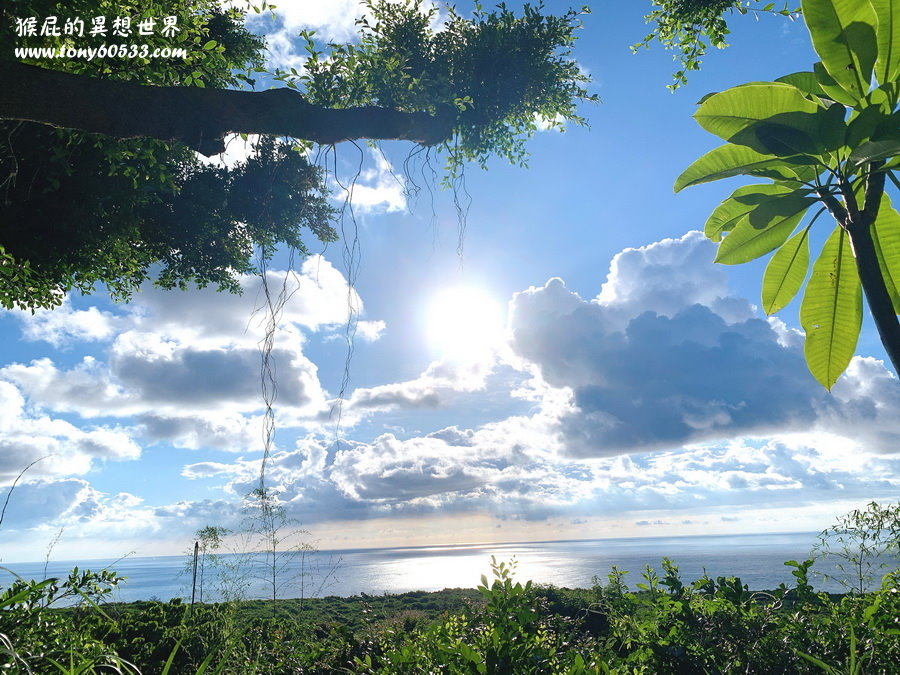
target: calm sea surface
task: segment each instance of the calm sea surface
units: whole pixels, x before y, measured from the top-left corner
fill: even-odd
[[[617,539],[327,551],[278,561],[283,567],[278,575],[279,597],[349,596],[476,586],[482,573],[491,576],[490,561],[492,554],[500,561],[517,560],[517,579],[570,587],[590,587],[594,576],[605,578],[613,565],[630,572],[625,580],[632,585],[640,581],[640,573],[646,564],[660,570],[660,560],[665,554],[679,566],[683,580],[692,581],[705,572],[711,576],[736,575],[753,590],[773,589],[782,583],[791,584],[792,576],[784,561],[805,559],[816,539],[815,533]],[[75,564],[84,569],[98,570],[108,566],[128,581],[114,593],[113,599],[123,601],[191,597],[187,555],[159,557],[135,557],[118,560],[49,561],[46,576],[64,576]],[[243,597],[271,597],[271,585],[266,585],[263,556],[240,557],[226,554],[221,561],[237,566],[244,584]],[[38,563],[12,563],[0,571],[0,585],[9,584],[13,573],[28,579],[44,579],[44,562]],[[214,571],[207,566],[203,585],[205,601],[217,600],[219,585]],[[813,579],[817,589],[839,591],[838,583]],[[814,568],[831,574],[835,568],[818,563]],[[228,578],[237,579],[235,571]]]

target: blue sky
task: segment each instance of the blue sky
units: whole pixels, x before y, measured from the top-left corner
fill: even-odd
[[[827,394],[805,370],[796,302],[770,320],[757,308],[764,261],[732,268],[712,264],[715,247],[697,232],[714,206],[740,183],[703,185],[675,195],[671,184],[688,163],[719,143],[691,120],[696,101],[708,92],[808,69],[815,60],[804,24],[774,17],[734,20],[730,49],[710,54],[702,71],[674,95],[665,88],[676,65],[659,47],[632,55],[627,47],[643,38],[645,3],[595,3],[574,51],[603,103],[584,107],[591,127],[538,133],[530,144],[530,169],[493,164],[487,172],[471,167],[465,172],[469,205],[461,254],[452,194],[426,187],[427,167],[402,172],[411,145],[387,143],[380,151],[339,145],[335,159],[344,185],[363,161],[344,233],[360,242],[354,273],[346,268],[348,237],[287,270],[287,256],[276,257],[269,282],[296,285],[277,335],[278,423],[267,483],[321,548],[748,532],[820,530],[836,515],[870,500],[894,500],[900,492],[899,423],[900,387],[868,318],[848,373]],[[242,297],[205,291],[168,292],[147,288],[126,305],[113,305],[102,296],[72,297],[53,312],[0,314],[0,485],[9,485],[26,465],[40,457],[14,490],[0,535],[2,561],[42,559],[52,540],[56,559],[179,553],[203,525],[240,526],[242,497],[257,484],[261,451],[259,279],[246,278]],[[279,25],[269,28],[273,62],[298,65],[300,49],[289,37],[303,27],[315,27],[324,38],[349,39],[355,2],[281,1]],[[362,309],[338,426],[333,412],[345,369],[348,304]],[[237,140],[221,162],[245,152]]]

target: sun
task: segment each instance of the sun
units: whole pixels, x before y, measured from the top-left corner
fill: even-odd
[[[429,305],[427,320],[427,335],[430,343],[442,358],[464,361],[480,360],[490,354],[501,342],[504,334],[504,313],[502,305],[486,291],[476,287],[459,285],[445,288],[436,294]]]

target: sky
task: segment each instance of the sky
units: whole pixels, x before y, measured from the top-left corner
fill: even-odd
[[[290,290],[271,353],[277,368],[276,428],[266,483],[313,544],[323,549],[731,533],[818,531],[868,500],[894,501],[900,493],[900,387],[868,316],[852,363],[830,393],[815,382],[804,364],[797,300],[773,318],[760,311],[759,289],[765,260],[730,268],[712,263],[716,247],[699,233],[709,212],[741,183],[739,178],[672,193],[673,181],[690,162],[719,143],[691,119],[697,101],[708,92],[808,69],[815,60],[803,22],[776,17],[736,19],[728,50],[709,54],[701,71],[674,94],[665,89],[677,64],[659,46],[633,54],[628,48],[649,32],[642,19],[649,2],[593,2],[574,52],[602,102],[582,107],[591,126],[539,132],[529,144],[529,169],[493,161],[487,171],[468,166],[459,198],[468,211],[461,225],[451,192],[442,190],[408,143],[383,143],[379,149],[344,144],[328,157],[336,206],[344,205],[342,190],[362,167],[339,227],[343,239],[298,261],[279,253],[268,270],[268,284]],[[114,305],[102,294],[70,297],[54,311],[0,313],[0,499],[17,478],[0,530],[0,561],[69,560],[182,553],[202,526],[242,527],[242,498],[259,483],[264,408],[260,387],[261,279],[243,278],[243,295],[144,288],[127,304]],[[302,67],[302,45],[291,36],[313,27],[323,39],[349,40],[360,6],[353,0],[280,0],[277,24],[252,24],[269,35],[271,65]],[[218,161],[231,162],[247,151],[238,139]],[[359,312],[351,350],[347,341],[350,310]],[[548,1],[545,9],[559,14],[569,5]]]

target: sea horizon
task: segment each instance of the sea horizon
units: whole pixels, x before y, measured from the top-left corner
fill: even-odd
[[[613,566],[629,572],[625,579],[631,587],[642,581],[641,572],[647,564],[661,573],[661,558],[668,557],[678,566],[683,581],[690,582],[701,576],[736,576],[752,590],[773,590],[783,583],[790,586],[794,580],[785,561],[807,559],[819,533],[795,532],[781,533],[724,534],[602,538],[390,547],[327,549],[281,558],[286,568],[277,580],[279,598],[370,595],[476,587],[483,573],[491,578],[491,556],[502,562],[516,560],[516,579],[568,587],[591,587],[596,580],[605,581]],[[37,579],[47,577],[65,576],[74,565],[82,569],[111,569],[128,579],[115,590],[109,600],[127,602],[153,599],[190,598],[190,554],[0,563],[0,577],[7,586],[15,576]],[[221,553],[219,561],[239,571],[240,577],[233,576],[230,582],[243,584],[242,598],[271,597],[271,585],[263,572],[265,553]],[[812,582],[818,590],[839,592],[843,588],[832,579],[822,578],[822,573],[835,577],[835,565],[816,561]],[[205,597],[208,602],[224,599],[218,587],[221,578],[214,573],[206,579]]]
[[[600,542],[682,540],[720,538],[743,538],[777,536],[808,536],[813,539],[819,536],[820,531],[786,531],[782,532],[728,533],[633,536],[611,537],[591,537],[567,539],[554,539],[468,542],[447,544],[432,544],[389,546],[375,546],[340,548],[316,549],[312,552],[318,554],[333,553],[350,553],[389,550],[401,551],[406,550],[432,550],[478,548],[535,544],[572,544],[586,542]],[[133,559],[182,558],[193,555],[189,553],[158,555],[137,555],[129,553],[116,558],[105,556],[89,558],[50,559],[51,564],[76,563],[100,561]],[[0,554],[0,569],[9,565],[44,565],[44,560],[15,560],[7,562]],[[263,554],[265,551],[254,551],[253,553]]]

